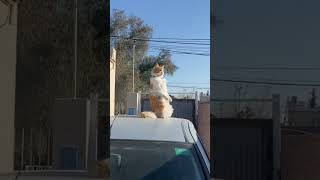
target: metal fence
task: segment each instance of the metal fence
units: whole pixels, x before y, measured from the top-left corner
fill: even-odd
[[[34,128],[20,128],[16,130],[16,142],[15,169],[26,171],[48,170],[52,169],[52,129]]]
[[[236,113],[231,114],[232,110],[227,113],[220,108],[223,106],[218,106],[218,111],[214,111],[211,117],[211,129],[213,133],[211,134],[212,154],[213,165],[212,174],[215,178],[220,178],[232,180],[267,180],[271,179],[275,180],[279,180],[280,176],[280,146],[281,142],[280,137],[280,95],[273,95],[273,97],[269,99],[211,99],[213,107],[214,105],[231,102],[236,104]],[[271,105],[270,111],[271,117],[265,118],[261,118],[261,113],[255,110],[253,116],[251,111],[245,111],[243,116],[240,112],[240,103],[267,103]]]
[[[58,166],[57,160],[63,159],[64,157],[57,156],[54,150],[65,145],[56,141],[59,139],[73,138],[71,142],[75,142],[81,141],[88,146],[85,153],[86,158],[96,159],[96,151],[89,149],[94,146],[95,149],[96,139],[94,136],[96,130],[96,126],[91,125],[95,123],[95,119],[99,119],[104,116],[107,116],[108,110],[107,100],[103,99],[91,102],[97,105],[98,109],[91,109],[90,113],[79,113],[81,117],[85,114],[87,117],[82,118],[89,118],[91,124],[86,124],[74,115],[72,113],[73,104],[68,106],[57,105],[66,110],[62,112],[55,112],[52,114],[65,116],[69,121],[69,126],[63,120],[58,122],[54,127],[53,122],[57,122],[53,115],[52,119],[52,123],[48,123],[47,126],[33,127],[28,127],[16,128],[15,133],[15,169],[25,172],[32,171],[61,170],[61,166]],[[65,127],[69,127],[70,126],[77,129],[88,129],[85,131],[78,131],[74,130],[72,133],[77,135],[71,137],[70,131],[66,131]],[[92,137],[87,133],[92,133],[94,141],[80,137]],[[62,150],[69,150],[68,153],[70,155],[70,149],[65,148]],[[58,154],[67,154],[64,152],[60,152],[59,150]],[[109,154],[109,148],[106,148],[107,154]],[[74,111],[79,111],[79,109],[75,107]],[[59,127],[64,127],[60,132]],[[62,138],[57,136],[57,134],[62,135]],[[78,124],[82,122],[81,128]],[[64,112],[69,112],[69,116]],[[107,139],[107,144],[109,144],[109,139]],[[70,157],[66,158],[70,162]],[[96,118],[91,114],[97,115]],[[61,119],[58,115],[56,118]],[[108,135],[111,132],[107,131]],[[74,124],[78,122],[77,126]],[[75,118],[69,118],[74,116]],[[70,121],[74,119],[74,122]]]
[[[172,117],[181,118],[187,119],[191,121],[196,125],[196,103],[195,99],[173,99],[173,101],[171,103],[174,109]],[[150,111],[151,109],[149,98],[145,98],[147,97],[141,99],[141,111]]]
[[[212,140],[213,138],[212,150],[214,154],[213,158],[213,173],[214,177],[232,180],[270,180],[274,178],[272,176],[273,172],[273,149],[272,140],[273,136],[272,131],[272,120],[266,119],[241,119],[243,120],[235,119],[219,119],[214,121],[211,128],[213,129]]]

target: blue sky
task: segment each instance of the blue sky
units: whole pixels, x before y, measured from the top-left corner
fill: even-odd
[[[153,28],[153,38],[189,38],[210,39],[210,0],[204,0],[200,1],[192,0],[160,0],[155,1],[153,0],[111,0],[111,9],[120,9],[125,11],[127,15],[134,15],[141,18],[149,25]],[[173,54],[172,58],[174,62],[179,68],[171,78],[170,76],[166,77],[168,81],[169,86],[196,86],[202,88],[206,88],[210,86],[210,56],[204,56],[180,54]],[[194,90],[189,88],[185,90],[180,88],[169,87],[169,92],[183,92],[185,91],[189,92]],[[209,51],[209,47],[204,47],[204,48],[197,46],[201,51]],[[207,91],[203,89],[197,91]]]

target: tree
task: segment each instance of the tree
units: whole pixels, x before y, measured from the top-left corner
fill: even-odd
[[[238,114],[238,118],[243,119],[249,119],[254,117],[255,115],[255,114],[249,106],[247,106],[249,105],[245,106],[245,108],[241,110]]]
[[[149,81],[150,76],[152,69],[156,63],[160,64],[165,66],[165,74],[168,75],[173,75],[174,73],[178,68],[172,61],[170,51],[165,49],[162,49],[158,55],[159,56],[147,56],[145,57],[143,62],[139,65],[139,75],[141,80],[146,83]]]
[[[135,16],[127,16],[123,10],[114,9],[112,13],[110,24],[110,32],[111,40],[110,44],[117,50],[116,65],[116,93],[115,97],[116,105],[116,113],[123,113],[125,112],[124,108],[119,109],[119,107],[125,107],[126,101],[126,94],[132,91],[132,68],[134,65],[135,71],[135,92],[140,91],[147,91],[149,84],[150,72],[154,64],[157,62],[164,64],[166,69],[166,74],[173,75],[177,68],[172,62],[170,51],[166,50],[161,50],[158,56],[149,56],[147,55],[149,44],[149,40],[152,36],[153,29],[140,18]],[[132,56],[134,52],[135,64],[132,64]],[[147,39],[144,41],[134,40],[134,38]],[[135,45],[135,51],[133,52],[133,45]]]

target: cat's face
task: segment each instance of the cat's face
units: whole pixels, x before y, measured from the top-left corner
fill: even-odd
[[[163,65],[159,65],[158,63],[153,67],[152,71],[152,75],[155,76],[163,76],[164,74],[164,66]]]

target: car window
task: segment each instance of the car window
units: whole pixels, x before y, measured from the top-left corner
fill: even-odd
[[[133,180],[205,180],[199,159],[193,146],[191,143],[160,142],[148,141],[138,141],[116,140],[111,140],[111,180],[124,180],[128,179]]]

